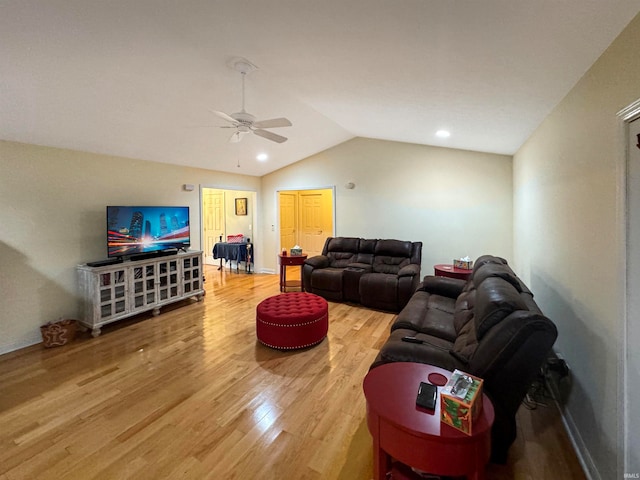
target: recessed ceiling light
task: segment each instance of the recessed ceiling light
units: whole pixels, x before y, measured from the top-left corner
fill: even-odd
[[[438,130],[435,135],[441,138],[446,138],[450,137],[451,133],[449,131],[445,130]]]
[[[257,160],[262,161],[266,161],[268,159],[268,155],[265,153],[261,153],[256,156]]]

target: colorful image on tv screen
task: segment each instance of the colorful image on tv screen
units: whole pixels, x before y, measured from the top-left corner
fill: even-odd
[[[117,206],[108,206],[107,211],[108,253],[109,257],[120,256],[125,256],[177,248],[185,248],[190,245],[189,207],[167,207],[147,206],[143,207]]]

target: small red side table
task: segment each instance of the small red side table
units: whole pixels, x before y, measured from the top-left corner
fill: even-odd
[[[280,292],[286,292],[287,287],[293,288],[294,287],[299,287],[300,291],[304,291],[303,278],[303,274],[302,269],[307,256],[306,254],[298,255],[286,255],[278,254],[280,267]],[[300,281],[295,280],[291,281],[286,281],[286,270],[288,266],[300,266]]]
[[[452,264],[438,264],[434,266],[434,272],[436,276],[441,276],[459,279],[466,280],[470,278],[473,271],[472,269],[462,269],[454,267]]]
[[[408,362],[387,363],[373,369],[365,376],[363,388],[367,403],[367,417],[368,427],[373,439],[374,467],[374,480],[384,480],[392,467],[392,459],[431,474],[457,477],[465,476],[470,480],[483,480],[491,451],[491,429],[494,419],[494,409],[488,397],[483,394],[483,409],[473,426],[473,435],[467,435],[440,421],[440,399],[438,394],[436,409],[432,411],[416,406],[416,398],[420,382],[424,381],[443,386],[452,372],[430,365]]]

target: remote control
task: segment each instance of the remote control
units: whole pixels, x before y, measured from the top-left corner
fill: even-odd
[[[411,336],[404,336],[403,338],[402,336],[402,341],[408,342],[411,343],[423,344],[424,342],[421,340],[415,337]]]

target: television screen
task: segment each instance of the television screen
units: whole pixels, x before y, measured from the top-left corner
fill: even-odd
[[[164,250],[187,248],[190,244],[189,206],[107,206],[108,257],[121,257],[147,253],[160,252]]]

